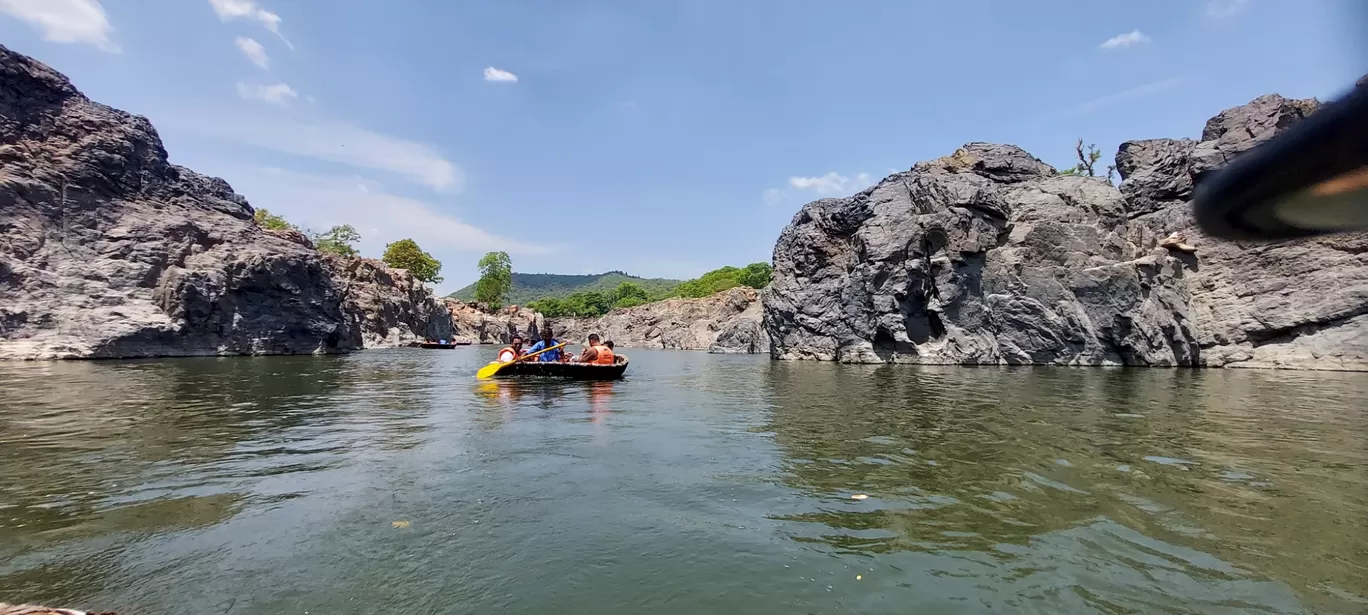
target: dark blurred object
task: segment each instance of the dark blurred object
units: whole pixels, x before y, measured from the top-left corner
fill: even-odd
[[[1325,105],[1292,128],[1248,152],[1198,185],[1192,203],[1195,218],[1204,232],[1215,237],[1234,240],[1285,239],[1368,229],[1368,76],[1363,77],[1349,95]]]

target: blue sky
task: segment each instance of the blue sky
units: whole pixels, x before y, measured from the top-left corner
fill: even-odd
[[[1074,140],[1081,136],[1111,156],[1124,139],[1197,136],[1208,116],[1266,93],[1332,98],[1368,70],[1363,13],[1352,0],[1164,0],[1088,3],[1046,0],[866,1],[861,2],[664,0],[557,1],[319,0],[0,0],[0,42],[58,68],[95,100],[151,118],[175,162],[227,180],[253,203],[315,230],[350,222],[363,234],[363,254],[378,256],[387,242],[410,236],[444,262],[444,292],[474,280],[477,258],[487,250],[509,250],[517,271],[579,273],[618,269],[645,276],[691,277],[717,266],[768,260],[778,233],[802,204],[817,197],[848,195],[890,173],[973,141],[1014,142],[1056,166],[1070,165]]]

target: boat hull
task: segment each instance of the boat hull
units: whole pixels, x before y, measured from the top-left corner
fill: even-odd
[[[467,342],[465,343],[450,343],[446,344],[436,343],[419,343],[417,347],[425,349],[453,349],[459,346],[471,345]]]
[[[552,378],[575,380],[615,380],[623,377],[629,362],[625,356],[619,355],[622,359],[613,365],[604,365],[552,362],[541,362],[529,361],[512,364],[501,369],[494,375],[499,378],[512,377],[529,377]]]

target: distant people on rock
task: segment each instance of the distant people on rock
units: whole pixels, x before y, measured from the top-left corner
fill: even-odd
[[[527,350],[528,354],[536,352],[556,346],[559,342],[554,338],[552,329],[549,325],[541,330],[541,340],[536,343]],[[547,352],[544,352],[536,357],[536,361],[541,362],[561,362],[563,357],[561,349],[555,349]]]
[[[502,363],[507,363],[512,361],[523,355],[523,341],[520,336],[514,335],[509,346],[504,348],[499,351],[497,360]]]

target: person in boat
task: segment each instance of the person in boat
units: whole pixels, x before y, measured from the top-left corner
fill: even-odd
[[[588,344],[577,361],[582,364],[613,365],[615,361],[615,356],[612,349],[601,343],[600,338],[597,334],[590,334],[588,337]]]
[[[559,343],[553,336],[553,332],[550,326],[546,326],[541,331],[541,340],[536,343],[527,350],[528,354],[558,345]],[[562,360],[562,349],[555,349],[544,353],[537,356],[535,360],[539,362],[558,362]]]
[[[500,350],[497,356],[497,360],[501,363],[507,363],[516,359],[524,354],[522,346],[523,342],[521,336],[514,335],[509,346]]]
[[[603,342],[603,345],[607,347],[610,351],[615,350],[615,346],[613,341],[611,340],[607,340]]]

